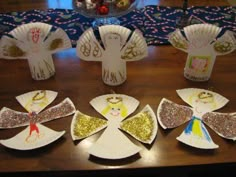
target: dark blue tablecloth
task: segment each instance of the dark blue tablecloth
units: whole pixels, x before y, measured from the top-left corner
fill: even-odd
[[[85,17],[81,15],[77,12],[73,10],[57,9],[49,9],[47,11],[35,10],[23,12],[0,13],[0,37],[13,29],[21,24],[25,24],[31,22],[42,22],[50,24],[56,27],[60,27],[66,31],[70,38],[72,42],[73,46],[75,46],[76,42],[83,31],[90,27],[94,19]],[[142,31],[147,41],[148,45],[153,45],[168,44],[168,34],[176,29],[176,20],[181,17],[183,13],[181,9],[177,7],[149,6],[145,6],[147,7],[137,10],[135,10],[119,18],[121,22],[121,25],[129,28],[133,30],[137,28]],[[187,15],[190,20],[190,24],[201,23],[209,23],[214,24],[221,27],[226,30],[230,30],[236,32],[236,21],[231,18],[232,11],[232,7],[189,7],[187,11]]]

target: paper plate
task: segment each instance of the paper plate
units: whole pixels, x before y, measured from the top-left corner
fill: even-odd
[[[107,128],[107,121],[103,119],[98,118],[89,116],[84,114],[77,110],[73,117],[71,125],[71,135],[73,140],[79,140],[87,137],[92,135],[105,128],[106,126]]]
[[[202,118],[203,122],[207,125],[213,130],[220,136],[227,139],[236,140],[236,113],[223,113],[209,112],[211,113],[206,113]]]
[[[194,116],[185,129],[179,137],[177,137],[177,141],[178,140],[181,142],[190,146],[202,149],[215,149],[219,147],[219,146],[214,143],[211,138],[207,130],[201,120],[195,117]]]
[[[47,106],[56,98],[57,94],[57,92],[46,90],[35,90],[37,91],[33,91],[17,96],[16,98],[19,103],[29,112],[34,112],[38,113],[40,112]]]
[[[160,103],[157,110],[157,115],[158,121],[163,129],[172,128],[178,127],[179,126],[190,120],[193,115],[193,111],[190,107],[179,105],[167,99],[163,98]]]
[[[131,33],[131,30],[125,27],[117,25],[104,25],[99,27],[99,31],[103,45],[104,45],[105,49],[110,48],[116,48],[116,50],[119,50],[126,44],[127,40]]]
[[[31,135],[30,134],[30,126],[29,126],[21,132],[15,136],[9,139],[4,140],[0,140],[0,142],[2,145],[12,149],[21,150],[30,150],[42,147],[47,145],[55,141],[64,135],[65,131],[61,131],[61,132],[54,131],[40,124],[36,124],[37,127],[39,132],[33,131]]]
[[[194,108],[196,105],[197,104],[202,108],[208,111],[208,112],[216,110],[221,108],[227,104],[229,100],[217,93],[213,92],[209,90],[194,88],[185,88],[187,89],[183,89],[177,90],[177,93],[183,100],[184,101]]]
[[[190,47],[190,48],[194,49],[199,48],[197,49],[202,48],[209,45],[214,41],[215,41],[217,37],[222,29],[214,25],[208,24],[193,24],[195,25],[190,25],[184,28],[184,33],[189,43]]]
[[[126,61],[133,61],[142,59],[148,55],[148,51],[147,44],[145,39],[139,30],[136,29],[132,34],[132,35],[125,46],[123,48],[121,52],[121,58]]]
[[[109,94],[105,95],[99,96],[91,100],[90,103],[96,111],[100,113],[102,115],[109,120],[110,119],[118,119],[121,121],[124,119],[136,110],[139,104],[139,101],[132,97],[126,95],[120,94]]]
[[[176,48],[181,50],[185,52],[187,52],[187,51],[189,47],[189,43],[183,35],[180,30],[181,29],[176,29],[174,32],[170,33],[168,37],[168,41]]]
[[[123,130],[131,135],[138,140],[144,143],[151,144],[154,140],[156,136],[158,128],[156,117],[153,111],[149,105],[146,105],[143,110],[134,116],[123,121],[120,126],[122,130]]]
[[[49,33],[52,27],[53,26],[45,23],[37,22],[35,23],[30,23],[22,25],[16,28],[9,33],[17,39],[23,42],[27,42],[26,41],[32,44],[39,44],[43,42]]]

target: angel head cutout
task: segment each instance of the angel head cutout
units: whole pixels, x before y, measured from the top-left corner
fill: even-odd
[[[122,84],[126,80],[127,76],[126,69],[126,62],[139,60],[147,56],[147,45],[145,40],[141,33],[137,30],[133,31],[133,32],[127,28],[117,25],[106,25],[98,27],[99,34],[101,38],[100,43],[95,36],[94,32],[92,28],[90,28],[83,33],[77,42],[77,48],[76,46],[77,55],[82,59],[88,61],[98,61],[102,62],[102,78],[105,84],[109,85],[114,86]]]
[[[28,63],[29,65],[32,78],[36,80],[44,80],[49,78],[55,74],[55,69],[52,57],[52,54],[59,51],[64,49],[71,48],[71,43],[69,38],[65,32],[59,27],[56,31],[52,31],[52,25],[47,24],[38,22],[34,23],[30,23],[22,25],[9,32],[9,34],[2,37],[0,44],[0,53],[2,53],[2,58],[9,59],[28,59]]]
[[[157,133],[157,122],[156,117],[153,111],[149,105],[145,106],[142,111],[135,115],[129,118],[126,118],[135,111],[139,104],[138,100],[132,97],[126,95],[120,94],[109,94],[107,95],[99,96],[90,101],[90,103],[94,109],[100,113],[105,119],[90,116],[84,114],[79,111],[76,111],[71,124],[71,134],[73,140],[78,140],[83,139],[105,128],[106,128],[99,138],[88,150],[89,154],[102,158],[109,159],[120,159],[128,157],[133,155],[139,152],[141,148],[133,143],[122,131],[125,131],[136,139],[143,143],[151,144],[154,140]]]
[[[42,112],[41,111],[53,101],[57,97],[57,92],[46,90],[39,90],[35,91],[29,92],[16,97],[17,101],[29,112],[27,113],[19,112],[5,107],[1,109],[0,114],[0,128],[2,129],[19,127],[24,126],[28,127],[15,136],[9,139],[4,140],[0,140],[0,143],[5,146],[13,149],[24,150],[29,150],[41,147],[51,143],[51,142],[55,141],[63,135],[65,131],[58,132],[50,129],[42,125],[41,123],[49,121],[63,117],[68,116],[74,113],[75,109],[74,105],[71,100],[67,98],[63,101],[57,105],[50,108]]]
[[[211,112],[221,108],[226,105],[229,100],[222,96],[217,93],[208,90],[192,88],[177,90],[178,95],[188,104],[192,107],[179,105],[171,101],[164,98],[159,105],[157,113],[158,120],[163,129],[174,128],[188,121],[189,122],[182,134],[176,139],[186,144],[197,148],[206,149],[213,149],[219,147],[212,140],[208,132],[203,123],[204,123],[214,130],[217,134],[224,138],[229,139],[236,140],[236,113],[223,113]]]
[[[214,25],[208,24],[196,24],[185,27],[182,32],[179,28],[169,35],[169,42],[176,48],[188,53],[186,64],[184,70],[184,76],[188,79],[195,81],[206,81],[210,78],[215,61],[216,55],[224,55],[229,53],[235,50],[236,46],[236,40],[232,32],[228,31],[221,35],[223,29]]]

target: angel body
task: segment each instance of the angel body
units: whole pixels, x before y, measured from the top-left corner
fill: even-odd
[[[204,123],[214,130],[216,133],[225,138],[235,140],[236,136],[236,123],[235,114],[220,113],[212,112],[224,106],[229,100],[220,95],[214,92],[202,89],[187,89],[177,90],[178,95],[187,103],[192,107],[179,105],[170,101],[166,99],[162,100],[158,108],[157,115],[158,113],[158,119],[161,125],[164,129],[169,128],[174,128],[184,123],[189,121],[188,125],[179,137],[177,137],[178,140],[188,145],[199,148],[206,149],[213,149],[219,146],[214,143],[205,126]],[[215,128],[219,126],[222,128]],[[231,128],[231,130],[227,130]]]
[[[90,103],[96,110],[104,116],[107,120],[97,118],[88,116],[81,113],[77,112],[74,117],[71,126],[72,127],[71,132],[73,140],[81,139],[91,135],[99,131],[104,128],[106,128],[97,141],[92,145],[91,145],[87,151],[92,155],[102,158],[111,159],[119,159],[131,156],[139,152],[141,148],[133,143],[129,138],[125,136],[121,130],[125,131],[140,141],[150,144],[154,140],[157,130],[157,124],[155,116],[153,112],[149,106],[147,106],[138,114],[132,118],[127,118],[125,121],[124,119],[136,109],[139,103],[138,101],[130,97],[122,95],[114,94],[94,98]],[[86,130],[88,133],[83,133],[83,127],[88,127],[89,124],[97,125],[95,129],[95,127],[90,130]],[[142,125],[140,125],[139,121],[142,121]],[[144,133],[147,137],[143,137]],[[138,128],[134,126],[136,124]]]
[[[126,28],[116,25],[107,25],[99,27],[99,33],[101,37],[101,43],[97,40],[92,29],[91,28],[84,32],[80,38],[77,43],[77,55],[82,59],[88,61],[102,61],[102,78],[104,82],[109,85],[117,85],[121,84],[125,81],[127,77],[126,68],[126,62],[129,61],[139,60],[143,58],[147,55],[147,45],[144,38],[142,36],[137,30],[133,32],[130,38],[131,32],[132,31]]]

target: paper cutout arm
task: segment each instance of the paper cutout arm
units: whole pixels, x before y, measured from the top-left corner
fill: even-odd
[[[180,30],[179,29],[175,29],[177,30],[173,32],[169,35],[169,39],[168,39],[171,44],[176,48],[181,50],[185,52],[187,52],[187,50],[189,46],[188,42],[184,36],[182,35]]]
[[[224,138],[229,139],[236,140],[236,112],[232,113],[224,113],[210,112],[203,115],[202,119],[205,124],[206,124],[219,135]]]
[[[149,105],[147,105],[141,112],[134,116],[125,120],[121,123],[121,129],[128,133],[141,142],[151,144],[155,138],[157,131],[158,130],[156,117],[153,111]]]
[[[128,61],[140,60],[148,55],[147,48],[147,44],[144,37],[142,35],[140,31],[136,29],[132,34],[132,35],[127,44],[125,45],[121,51],[121,59]]]
[[[104,50],[101,46],[97,40],[95,36],[92,28],[89,29],[85,31],[87,32],[85,32],[81,35],[80,40],[78,40],[76,48],[77,55],[83,59],[83,60],[90,61],[102,61],[103,53],[104,55]]]
[[[157,117],[160,124],[164,129],[170,128],[174,128],[179,126],[190,120],[193,115],[193,110],[189,107],[180,105],[173,102],[167,99],[163,98],[160,103],[158,107],[157,113]]]
[[[77,110],[73,118],[71,125],[71,132],[72,138],[73,140],[77,140],[85,138],[92,135],[99,131],[103,129],[107,126],[107,122],[106,120],[95,117],[89,116],[84,114]]]

